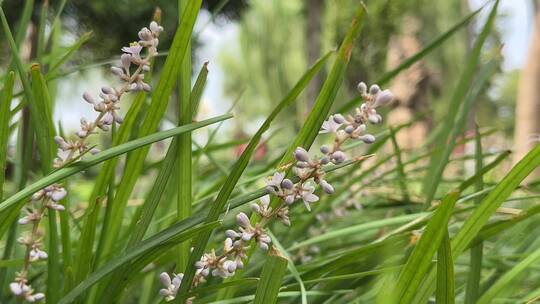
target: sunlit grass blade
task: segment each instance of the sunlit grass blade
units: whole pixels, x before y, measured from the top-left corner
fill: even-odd
[[[394,291],[394,298],[397,303],[413,303],[413,299],[424,277],[429,270],[431,265],[431,259],[439,247],[442,240],[447,232],[448,221],[452,213],[455,203],[459,197],[460,191],[454,190],[444,197],[441,203],[428,223],[406,264],[401,271],[399,278]]]
[[[426,175],[423,187],[423,191],[425,196],[425,207],[429,206],[436,192],[449,156],[454,146],[455,139],[461,132],[466,118],[469,112],[470,105],[474,102],[474,95],[478,94],[480,90],[491,75],[489,64],[484,73],[483,79],[477,81],[476,94],[471,92],[467,97],[467,93],[471,91],[470,86],[475,75],[480,61],[481,52],[495,21],[499,1],[497,0],[494,4],[486,21],[470,53],[461,76],[451,97],[446,114],[443,121],[434,132],[432,136],[437,139],[435,145],[438,146],[446,146],[445,151],[438,151],[433,154],[430,160],[429,169]]]
[[[133,140],[123,144],[103,151],[95,155],[89,156],[83,160],[72,164],[66,167],[56,170],[47,176],[40,179],[18,192],[6,199],[0,206],[0,214],[2,214],[24,199],[30,196],[37,191],[51,184],[59,181],[65,178],[82,171],[92,166],[128,152],[150,144],[182,133],[191,131],[233,117],[229,114],[221,116],[164,131],[159,132]]]
[[[256,304],[273,304],[277,302],[277,298],[283,277],[286,273],[288,263],[287,258],[283,257],[279,251],[273,248],[271,248],[262,271],[260,281],[257,287],[253,303]]]
[[[185,133],[178,136],[176,162],[177,169],[176,171],[177,177],[176,179],[178,191],[177,198],[177,220],[181,220],[190,216],[192,212],[192,186],[193,182],[192,169],[192,138],[191,133]],[[191,93],[191,38],[186,48],[179,72],[178,79],[178,125],[189,124],[192,120],[193,115],[190,95]],[[186,242],[178,246],[178,261],[176,267],[176,272],[183,272],[186,266],[190,250],[190,244]],[[178,0],[178,5],[179,17],[186,10],[189,0]]]
[[[171,247],[163,248],[163,246],[172,240],[177,243],[189,239],[201,231],[212,229],[220,224],[217,222],[212,223],[208,223],[198,227],[185,229],[181,226],[174,226],[155,235],[142,242],[124,254],[111,259],[101,267],[89,275],[86,279],[76,286],[57,303],[60,304],[64,304],[71,303],[80,295],[84,293],[87,289],[95,284],[117,269],[129,263],[135,259],[154,250],[164,250]]]
[[[451,247],[448,232],[445,232],[445,234],[438,250],[437,258],[437,280],[436,303],[443,304],[451,304],[455,303],[455,289],[454,266],[452,257],[451,252]]]
[[[51,63],[50,67],[47,72],[45,76],[45,80],[50,80],[56,77],[58,69],[74,55],[86,42],[92,38],[92,32],[86,32],[74,43],[69,47],[67,49],[64,55],[63,55],[58,59]]]
[[[295,101],[298,96],[303,90],[309,82],[321,69],[331,53],[328,53],[323,57],[309,70],[304,74],[291,91],[274,109],[251,139],[248,145],[238,160],[234,165],[226,181],[221,188],[206,218],[206,222],[211,222],[218,219],[222,209],[223,209],[242,174],[249,163],[250,159],[259,143],[263,134],[268,130],[272,122],[285,107]],[[199,260],[203,253],[211,234],[211,230],[198,236],[194,241],[195,247],[190,256],[183,281],[188,283],[181,285],[178,294],[185,296],[188,292],[195,273],[194,263]],[[177,301],[182,301],[182,296],[178,296]]]
[[[480,284],[483,255],[483,246],[482,242],[480,242],[471,248],[470,257],[470,267],[467,279],[465,302],[467,304],[472,304],[476,302],[480,291]],[[481,136],[480,136],[478,127],[476,124],[475,133],[475,168],[476,172],[482,171],[483,166],[482,149]],[[483,178],[482,177],[477,180],[475,187],[476,192],[483,190],[484,186]],[[481,198],[479,197],[475,199],[475,203],[479,205]]]
[[[501,277],[491,286],[481,296],[476,303],[479,304],[484,304],[493,303],[497,295],[504,290],[510,287],[514,280],[515,280],[525,271],[531,267],[535,263],[540,259],[540,247],[534,251],[528,254],[523,260],[518,263],[507,272]]]
[[[191,35],[201,4],[202,0],[189,1],[181,17],[181,22],[177,30],[164,65],[160,73],[160,77],[157,85],[153,88],[151,103],[145,112],[145,117],[140,127],[138,136],[144,136],[150,134],[156,130],[159,125],[168,105],[169,98],[177,81],[181,67],[181,63],[188,47]],[[128,200],[135,186],[137,180],[141,173],[144,162],[149,150],[148,146],[129,154],[125,170],[118,186],[113,201],[109,202],[111,205],[110,215],[111,220],[102,229],[102,237],[99,242],[98,265],[102,265],[112,252],[115,246],[121,227],[124,211]]]
[[[5,81],[4,82],[4,86],[1,92],[0,101],[0,201],[2,200],[4,191],[4,186],[6,167],[8,145],[10,132],[9,133],[10,113],[10,109],[12,98],[14,82],[15,77],[14,72],[9,72]]]
[[[102,204],[105,197],[107,185],[108,185],[116,167],[118,161],[117,157],[106,161],[95,179],[92,191],[88,200],[90,204],[85,212],[80,241],[77,252],[77,257],[75,267],[75,282],[80,282],[92,268],[92,259],[94,255],[93,248],[98,220]],[[112,143],[113,147],[117,146],[128,141],[129,137],[138,117],[146,97],[146,92],[140,92],[134,99],[126,115],[122,124],[116,133]]]

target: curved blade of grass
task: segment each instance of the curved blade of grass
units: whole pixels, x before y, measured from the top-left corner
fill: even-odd
[[[192,159],[192,138],[191,133],[184,133],[178,137],[178,147],[176,153],[177,178],[176,179],[178,191],[177,196],[177,220],[181,220],[190,216],[192,212],[192,199],[193,193],[192,184],[193,182],[192,169],[193,164]],[[187,46],[178,76],[178,125],[189,124],[192,120],[193,114],[190,96],[191,92],[191,38]],[[178,246],[178,258],[176,268],[176,272],[183,272],[186,266],[189,257],[190,249],[190,244],[186,242]],[[179,16],[181,16],[187,5],[190,0],[178,0],[178,8]]]
[[[151,237],[135,246],[129,251],[124,254],[111,259],[101,267],[90,275],[83,281],[74,288],[59,301],[58,304],[63,304],[72,303],[77,297],[83,293],[90,287],[97,283],[109,274],[119,268],[127,264],[131,261],[145,254],[171,240],[175,239],[176,242],[189,239],[201,231],[210,230],[218,226],[219,222],[214,222],[212,223],[208,223],[196,228],[184,229],[183,227],[175,226],[165,230]]]
[[[480,282],[482,266],[483,252],[483,245],[481,241],[471,249],[470,256],[470,260],[469,273],[467,279],[465,299],[465,304],[471,304],[476,303],[480,289]],[[475,132],[475,168],[476,172],[480,172],[483,167],[482,149],[481,142],[481,137],[479,133],[478,125],[476,125]],[[481,176],[477,181],[475,187],[476,192],[482,191],[484,187],[483,179]],[[480,203],[482,197],[477,197],[475,200],[476,205]]]
[[[249,163],[250,159],[259,143],[263,134],[268,130],[272,122],[285,107],[294,101],[307,85],[313,77],[324,65],[331,53],[328,53],[323,57],[309,70],[302,77],[287,96],[279,103],[252,138],[237,162],[234,165],[226,181],[221,188],[206,218],[206,222],[211,222],[218,219],[222,210],[226,204],[230,196],[242,174]],[[178,294],[184,296],[178,296],[176,301],[181,302],[182,297],[186,296],[189,289],[195,273],[194,263],[199,260],[203,253],[212,231],[208,231],[198,236],[194,241],[195,247],[190,256],[183,280],[184,284],[181,285]]]
[[[114,172],[119,158],[114,158],[105,162],[94,181],[94,186],[88,200],[90,202],[88,207],[85,212],[84,221],[82,228],[75,267],[75,283],[79,282],[86,277],[87,273],[92,269],[92,260],[94,255],[93,248],[98,220],[99,214],[104,196],[108,185]],[[114,147],[127,141],[134,126],[147,96],[145,92],[140,92],[135,97],[126,115],[124,120],[112,141],[112,146]]]
[[[51,63],[50,67],[45,76],[45,80],[50,80],[56,77],[58,69],[76,53],[81,47],[85,43],[92,38],[92,32],[85,32],[72,46],[68,47],[64,55],[63,55],[55,62]]]
[[[492,303],[498,293],[509,287],[510,284],[520,275],[526,270],[530,268],[533,264],[540,260],[540,247],[534,251],[526,256],[526,258],[521,261],[513,267],[501,277],[478,299],[477,304],[485,304]]]
[[[406,223],[421,217],[428,215],[430,213],[424,212],[419,213],[397,216],[356,225],[336,230],[330,231],[325,233],[294,244],[288,249],[289,251],[293,250],[310,245],[344,237],[345,236],[355,234],[369,230],[377,229],[388,226]]]
[[[279,251],[274,248],[271,248],[262,271],[260,281],[257,287],[253,303],[256,304],[272,304],[276,303],[283,276],[285,275],[287,269],[288,261]]]
[[[294,277],[298,283],[299,287],[300,287],[301,301],[302,304],[307,304],[307,298],[305,286],[303,281],[294,263],[287,252],[276,237],[272,234],[270,230],[267,231],[272,240],[272,243],[288,261],[288,268],[290,272]]]
[[[159,82],[153,90],[151,103],[146,112],[145,118],[140,128],[140,132],[139,136],[145,136],[156,130],[166,110],[169,98],[177,81],[180,70],[182,65],[182,61],[186,53],[195,21],[198,15],[202,0],[194,0],[188,2],[182,15],[180,24],[177,30],[164,65],[161,71]],[[116,195],[111,203],[110,220],[102,229],[102,237],[99,243],[98,260],[98,265],[102,264],[107,257],[111,254],[117,240],[121,227],[122,220],[120,220],[123,216],[126,205],[144,165],[144,161],[149,151],[149,147],[145,147],[130,154],[127,161],[125,170],[117,189]]]
[[[413,303],[413,299],[423,279],[430,267],[432,258],[439,247],[447,231],[448,221],[452,213],[455,203],[459,197],[460,191],[454,190],[445,196],[427,225],[406,264],[400,274],[394,292],[394,298],[397,303]]]
[[[482,10],[484,6],[471,13],[462,19],[448,30],[426,45],[424,48],[414,55],[408,58],[396,68],[386,73],[375,82],[381,86],[386,84],[398,74],[420,60],[443,44],[448,39],[454,35],[459,30],[467,26],[472,19],[474,17]],[[360,98],[354,98],[341,107],[338,112],[342,113],[351,110],[353,107],[361,102]]]
[[[471,243],[487,222],[490,217],[529,174],[540,165],[540,145],[537,145],[513,167],[510,171],[482,201],[469,217],[466,220],[456,235],[452,240],[452,256],[455,259],[468,248]],[[416,298],[417,303],[427,301],[435,289],[433,282],[434,274],[432,272],[420,290]]]
[[[14,72],[9,72],[5,81],[4,86],[1,93],[0,102],[0,202],[3,197],[4,184],[6,168],[7,154],[9,138],[10,109],[13,91],[14,80],[15,76]]]
[[[20,202],[39,190],[47,186],[86,169],[92,166],[128,152],[161,140],[186,132],[192,131],[223,120],[231,118],[232,114],[227,114],[221,116],[164,131],[158,132],[126,143],[103,151],[95,155],[88,156],[87,158],[61,169],[55,171],[43,178],[42,178],[13,195],[0,204],[0,213],[6,212],[7,209]]]
[[[441,304],[451,304],[455,303],[455,291],[454,272],[454,268],[453,261],[451,253],[451,246],[449,236],[447,231],[446,231],[438,251],[437,268],[437,280],[436,303]]]
[[[497,0],[494,4],[486,21],[471,51],[462,74],[450,100],[444,120],[432,138],[437,138],[435,146],[445,146],[444,151],[436,151],[432,156],[430,160],[429,168],[424,181],[423,190],[425,194],[425,207],[429,206],[435,194],[447,162],[448,158],[454,147],[455,139],[462,131],[465,120],[468,114],[468,110],[475,99],[475,95],[479,94],[484,85],[495,69],[494,63],[488,64],[477,82],[476,92],[473,92],[466,98],[469,88],[479,64],[481,51],[495,21],[499,0]]]

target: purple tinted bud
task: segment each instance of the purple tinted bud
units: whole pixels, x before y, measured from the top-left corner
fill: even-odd
[[[377,108],[378,107],[387,105],[393,101],[394,97],[394,95],[387,89],[377,94],[373,107]]]
[[[339,123],[337,124],[341,124],[345,122],[345,118],[340,114],[334,114],[333,117],[334,122]]]
[[[241,212],[236,216],[236,218],[237,222],[240,226],[245,228],[251,226],[250,221],[248,217],[245,213]]]
[[[328,154],[330,152],[330,148],[328,146],[324,145],[320,147],[320,149],[321,153],[326,154]]]
[[[89,103],[91,104],[95,104],[96,102],[92,95],[88,92],[84,92],[83,95],[83,99]]]
[[[335,163],[338,164],[344,162],[346,157],[345,154],[341,151],[335,151],[332,155],[332,157]]]
[[[123,76],[124,74],[123,70],[120,68],[116,67],[112,66],[114,67],[111,67],[111,72],[115,75],[119,76]]]
[[[346,127],[345,130],[346,133],[349,134],[353,133],[355,129],[352,125],[350,125]]]
[[[293,188],[294,186],[293,182],[289,179],[284,179],[281,184],[281,185],[284,189],[288,189],[289,190]]]
[[[380,87],[376,84],[374,84],[370,87],[369,92],[370,94],[375,95],[380,92]]]
[[[115,91],[110,87],[105,86],[101,88],[102,92],[105,94],[115,94]]]
[[[320,183],[320,185],[325,193],[330,194],[334,193],[334,189],[332,185],[330,185],[327,181],[323,180],[321,180]]]
[[[371,143],[375,142],[376,138],[372,135],[371,134],[368,134],[364,135],[358,138],[361,140],[365,143],[368,144],[373,144]]]
[[[309,162],[310,158],[308,153],[305,149],[301,147],[297,147],[297,148],[294,152],[294,156],[296,160],[304,162]]]

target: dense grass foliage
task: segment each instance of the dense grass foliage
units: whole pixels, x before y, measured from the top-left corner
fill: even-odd
[[[477,102],[486,91],[501,61],[496,45],[490,44],[500,1],[491,1],[433,38],[419,52],[378,78],[384,86],[410,67],[445,47],[447,40],[486,13],[467,57],[460,62],[462,74],[451,95],[441,97],[447,109],[444,119],[436,122],[426,145],[403,149],[398,137],[421,116],[399,126],[374,110],[394,98],[390,91],[359,84],[360,97],[341,101],[344,79],[353,56],[363,56],[363,49],[354,49],[354,42],[369,17],[369,7],[360,2],[338,48],[321,56],[274,105],[256,131],[246,138],[235,138],[224,131],[221,123],[249,117],[234,117],[234,111],[199,120],[201,101],[210,68],[192,56],[195,23],[203,0],[178,1],[178,27],[163,29],[173,39],[171,45],[162,45],[156,54],[160,15],[171,13],[157,11],[148,29],[139,31],[139,42],[124,48],[120,67],[111,71],[122,80],[123,89],[102,88],[103,105],[117,104],[112,95],[122,98],[122,118],[115,108],[105,109],[85,94],[80,105],[93,107],[99,113],[95,125],[81,124],[91,131],[75,136],[53,121],[57,80],[86,66],[69,65],[92,35],[83,33],[69,48],[60,47],[60,17],[66,1],[51,9],[47,1],[40,3],[27,0],[17,24],[10,24],[0,6],[4,45],[9,48],[9,61],[2,64],[0,113],[0,303],[36,302],[57,303],[220,303],[522,303],[540,299],[539,276],[540,244],[538,240],[538,189],[530,174],[540,165],[540,144],[513,166],[508,159],[511,151],[493,147],[491,139],[499,133],[490,126],[476,126],[473,133],[467,130]],[[325,76],[318,94],[299,124],[289,112],[315,78]],[[34,7],[40,7],[36,53],[30,60],[21,57],[24,30],[29,25]],[[272,137],[282,135],[275,120],[301,126],[287,144],[256,156]],[[304,202],[294,204],[289,190],[307,186],[309,181],[319,185],[293,197]],[[375,137],[362,129],[371,124],[380,124]],[[66,159],[54,159],[58,149],[72,151]],[[147,47],[150,57],[138,57],[138,46]],[[85,140],[94,132],[108,134],[99,140]],[[308,176],[301,176],[305,169],[314,168]]]

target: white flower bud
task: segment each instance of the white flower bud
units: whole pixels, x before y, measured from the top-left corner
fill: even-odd
[[[63,188],[60,188],[52,192],[51,197],[52,200],[56,202],[57,202],[63,199],[67,195],[67,191]]]
[[[122,69],[117,67],[113,67],[115,66],[111,67],[111,71],[114,75],[122,77],[123,75],[124,77],[124,73]]]
[[[265,250],[263,251],[267,251],[269,247],[267,243],[262,242],[260,243],[259,244],[260,249]]]
[[[362,82],[360,82],[357,86],[358,91],[362,94],[366,94],[367,92],[367,87],[366,83]]]
[[[250,221],[248,217],[245,213],[241,212],[238,214],[237,214],[236,218],[238,225],[245,228],[251,226]]]

